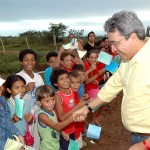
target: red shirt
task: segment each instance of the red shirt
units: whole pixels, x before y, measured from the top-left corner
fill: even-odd
[[[84,131],[84,122],[75,122],[75,139],[79,138],[80,137],[80,133]],[[75,100],[76,104],[78,104],[79,103],[79,99],[78,92],[75,92],[74,90]]]
[[[96,69],[88,74],[88,78],[90,78],[97,74],[99,71],[100,70],[104,68],[105,66],[103,63],[99,62],[96,64]],[[98,84],[91,82],[93,83],[85,84],[85,91],[92,89],[97,89],[98,88]],[[86,69],[86,71],[90,68],[91,64],[89,62],[85,62],[84,65]],[[104,76],[104,75],[105,74],[101,75],[97,78],[96,79],[98,82],[102,81]]]
[[[61,100],[64,113],[66,113],[70,111],[72,109],[73,109],[76,103],[75,104],[75,100],[74,91],[73,93],[72,89],[69,88],[70,92],[70,94],[67,94],[69,95],[63,93],[58,90],[56,93],[57,94],[61,97]],[[73,121],[72,123],[71,123],[64,128],[63,127],[63,131],[69,134],[72,134],[75,130],[75,125]]]
[[[61,68],[62,68],[67,71],[70,72],[72,72],[72,67],[73,67],[75,63],[72,63],[71,68],[67,68],[66,66],[62,65],[61,64]]]

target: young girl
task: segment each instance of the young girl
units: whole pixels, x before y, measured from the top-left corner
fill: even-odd
[[[68,72],[65,70],[61,68],[56,68],[53,72],[51,78],[52,83],[58,90],[55,95],[56,105],[56,109],[58,116],[59,120],[63,121],[64,120],[70,116],[74,111],[82,107],[85,103],[86,102],[80,103],[77,106],[76,104],[73,90],[69,87],[70,83],[69,77],[68,76]],[[69,134],[70,139],[75,139],[75,125],[73,122],[63,129],[63,131]],[[65,140],[64,139],[61,135],[60,137],[60,141],[61,149],[64,150],[68,150],[69,142]]]
[[[38,103],[41,107],[40,111],[38,115],[38,128],[40,135],[41,139],[40,146],[40,150],[59,150],[61,149],[59,143],[59,134],[61,134],[64,138],[65,140],[69,140],[69,135],[62,131],[60,130],[63,128],[67,125],[73,121],[71,116],[65,120],[61,122],[58,123],[56,115],[54,109],[53,111],[55,104],[55,98],[54,100],[55,93],[51,87],[47,85],[43,85],[43,86],[38,87],[36,91],[36,98],[38,102]]]
[[[4,149],[4,147],[8,138],[12,138],[12,135],[14,135],[18,136],[19,140],[20,140],[20,142],[24,144],[24,142],[23,138],[20,134],[20,133],[16,127],[12,122],[10,116],[10,111],[9,107],[7,103],[7,101],[0,93],[0,148],[3,149]],[[3,91],[3,85],[5,81],[5,79],[4,81],[1,77],[0,79],[0,87]]]
[[[23,112],[23,116],[24,117],[20,118],[16,116],[15,107],[15,96],[19,94],[20,94],[20,98],[23,98],[25,91],[25,86],[26,82],[25,81],[21,76],[17,75],[12,75],[7,78],[5,83],[4,86],[4,95],[7,99],[8,101],[8,105],[10,109],[11,113],[11,118],[13,122],[20,132],[23,137],[27,128],[26,124],[28,123],[26,122],[31,123],[33,119],[33,117],[31,113],[30,114],[31,108],[31,101],[26,99],[22,99],[24,102]]]
[[[70,52],[66,51],[64,51],[63,47],[60,47],[57,58],[56,59],[54,66],[54,68],[60,67],[69,72],[73,71],[72,70],[72,68],[74,64],[73,60],[73,56]]]
[[[86,69],[87,70],[91,69],[91,71],[88,75],[88,77],[85,81],[84,84],[85,82],[85,90],[86,92],[91,98],[92,99],[96,98],[97,94],[99,90],[99,82],[103,80],[105,71],[104,67],[106,66],[104,64],[97,61],[98,57],[97,51],[93,50],[93,51],[88,52],[86,56],[87,58],[87,63],[86,61],[84,65]],[[93,121],[91,122],[98,124],[99,126],[98,116],[99,118],[99,113],[96,112],[93,116]]]

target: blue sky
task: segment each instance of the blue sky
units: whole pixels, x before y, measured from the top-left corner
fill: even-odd
[[[18,34],[30,30],[48,30],[49,23],[62,23],[70,27],[67,29],[84,29],[84,35],[87,35],[88,32],[93,31],[98,35],[102,35],[106,33],[103,31],[103,26],[106,20],[110,17],[116,12],[123,10],[131,10],[137,13],[138,16],[142,21],[146,28],[150,23],[150,10],[149,8],[150,4],[150,0],[126,0],[120,1],[122,0],[113,0],[115,1],[109,0],[105,1],[97,0],[93,1],[89,0],[84,1],[78,0],[65,0],[61,1],[55,0],[1,0],[0,7],[0,36],[18,36]]]

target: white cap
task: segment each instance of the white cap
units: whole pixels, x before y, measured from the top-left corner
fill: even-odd
[[[2,84],[6,81],[4,79],[0,78],[0,86],[2,86]]]

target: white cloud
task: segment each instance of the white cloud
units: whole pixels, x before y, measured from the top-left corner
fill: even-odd
[[[17,34],[25,32],[29,30],[36,30],[36,31],[40,30],[40,31],[44,30],[48,30],[49,24],[50,23],[62,23],[68,26],[69,27],[68,30],[71,29],[75,29],[77,30],[84,29],[84,35],[87,35],[89,31],[94,31],[97,35],[104,34],[104,30],[103,27],[105,22],[108,18],[112,16],[112,14],[109,16],[99,16],[95,15],[94,17],[89,15],[87,16],[89,17],[83,17],[77,16],[80,18],[67,19],[61,18],[63,19],[50,19],[32,20],[21,20],[17,22],[0,22],[0,35],[3,36],[8,36],[10,35],[17,36]],[[149,15],[150,17],[150,12],[149,10],[137,9],[136,13],[143,23],[145,27],[149,24],[150,26],[150,22]]]

